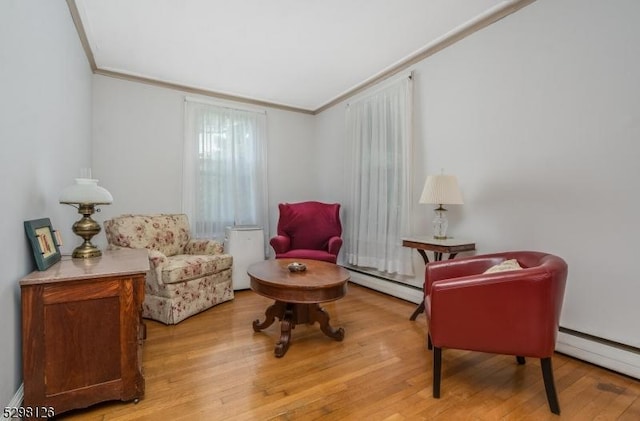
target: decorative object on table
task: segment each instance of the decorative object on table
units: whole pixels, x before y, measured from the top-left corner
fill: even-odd
[[[101,256],[101,252],[96,246],[91,243],[91,238],[96,235],[101,231],[101,227],[96,221],[91,218],[91,215],[96,212],[96,205],[105,205],[113,203],[113,197],[105,188],[98,186],[98,180],[91,178],[91,174],[90,170],[82,171],[87,178],[76,178],[74,184],[63,189],[59,199],[60,203],[70,205],[77,208],[79,213],[84,216],[81,219],[73,224],[73,232],[84,239],[84,243],[73,250],[72,258],[88,258]]]
[[[37,267],[39,271],[43,271],[62,259],[59,249],[61,243],[61,238],[58,232],[53,229],[49,217],[35,220],[24,221],[25,230],[33,251]]]
[[[290,272],[301,272],[306,270],[306,265],[301,263],[296,262],[292,262],[286,267],[288,268]]]
[[[436,216],[433,221],[434,239],[447,239],[446,233],[448,226],[448,222],[446,214],[446,210],[443,205],[463,204],[462,196],[458,186],[457,178],[452,175],[431,175],[427,177],[419,202],[423,204],[435,204],[439,206],[435,209]]]

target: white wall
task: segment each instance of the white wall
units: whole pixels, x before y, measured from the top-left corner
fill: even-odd
[[[640,57],[638,51],[640,2],[629,0],[616,1],[538,0],[529,6],[415,65],[415,133],[414,204],[418,201],[425,175],[441,171],[458,175],[466,204],[450,207],[450,234],[475,240],[479,253],[519,249],[531,249],[557,253],[569,262],[569,276],[561,322],[562,326],[639,348],[640,286],[636,274],[637,240],[640,236],[640,196],[637,183],[640,178]],[[344,104],[340,104],[318,116],[317,142],[338,152],[344,143],[344,133],[335,129],[344,125]],[[430,234],[431,208],[416,204],[413,211],[416,233]],[[328,174],[339,174],[344,169],[341,160],[325,160],[322,164]],[[424,270],[417,259],[417,282],[421,282]]]
[[[313,154],[317,159],[315,163],[315,171],[317,175],[317,180],[320,184],[318,192],[318,201],[345,203],[344,197],[345,167],[348,163],[345,159],[345,152],[343,144],[345,132],[345,111],[343,106],[336,106],[325,111],[316,116],[314,131],[314,145]]]
[[[533,248],[559,254],[567,260],[570,273],[561,325],[640,348],[640,336],[638,332],[640,285],[636,278],[637,239],[640,234],[640,225],[636,221],[640,206],[637,182],[640,177],[640,118],[640,55],[636,54],[640,31],[635,18],[640,15],[640,5],[637,1],[595,2],[539,0],[516,14],[434,57],[422,66],[419,97],[424,99],[420,126],[423,133],[425,167],[431,171],[443,166],[460,177],[467,202],[455,231],[476,237],[482,250]]]
[[[0,166],[0,195],[3,199],[0,209],[0,232],[3,242],[0,258],[0,331],[2,338],[0,349],[0,403],[8,404],[22,382],[20,296],[18,281],[36,267],[25,233],[22,221],[47,217],[51,219],[53,226],[61,231],[66,244],[61,252],[69,254],[77,238],[71,231],[71,224],[80,217],[73,208],[59,204],[57,199],[60,191],[78,176],[80,168],[89,166],[90,157],[91,87],[91,72],[65,2],[45,0],[0,0]]]
[[[93,174],[115,197],[112,205],[102,207],[102,212],[95,218],[101,223],[110,217],[125,213],[162,213],[181,212],[181,186],[183,131],[183,116],[184,92],[102,76],[96,74],[93,78]],[[320,181],[310,169],[315,161],[314,154],[309,152],[313,145],[314,116],[267,108],[268,144],[269,209],[272,228],[271,233],[264,231],[267,237],[275,232],[278,214],[277,203],[287,201],[292,202],[314,198]],[[96,240],[96,244],[104,245],[106,240],[102,232]]]

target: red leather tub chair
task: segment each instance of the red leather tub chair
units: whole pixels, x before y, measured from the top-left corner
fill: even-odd
[[[525,364],[525,357],[540,358],[543,378],[550,411],[558,415],[560,410],[554,383],[551,359],[554,352],[568,269],[565,261],[559,257],[541,252],[518,251],[483,255],[431,263],[427,265],[424,284],[425,307],[428,323],[428,347],[433,350],[433,398],[440,398],[441,366],[441,355],[443,347],[516,356],[519,364]],[[483,273],[488,269],[496,270],[498,265],[514,258],[522,269]]]

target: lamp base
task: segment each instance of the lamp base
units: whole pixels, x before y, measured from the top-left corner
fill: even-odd
[[[72,254],[72,258],[88,258],[99,257],[102,255],[101,251],[97,247],[90,243],[84,243],[76,248],[75,248]]]
[[[94,204],[80,204],[78,212],[84,216],[78,221],[74,223],[72,229],[74,233],[84,239],[84,242],[79,247],[75,248],[72,254],[72,258],[87,258],[98,257],[102,255],[101,251],[91,243],[90,239],[101,231],[100,225],[90,217],[95,212],[95,208]]]
[[[434,238],[436,239],[443,240],[447,238],[446,233],[448,226],[448,222],[446,214],[447,210],[440,205],[439,207],[434,210],[436,215],[433,221]]]

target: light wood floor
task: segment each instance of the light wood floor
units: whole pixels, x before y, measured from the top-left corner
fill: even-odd
[[[251,324],[255,318],[264,319],[264,310],[272,302],[249,291],[236,292],[236,300],[222,304],[171,327],[148,320],[143,358],[147,394],[138,404],[117,402],[102,404],[69,413],[58,418],[73,420],[347,420],[567,420],[640,420],[640,382],[559,354],[552,358],[562,415],[556,416],[548,411],[539,362],[529,358],[525,366],[518,366],[513,357],[444,349],[442,392],[440,400],[431,397],[431,355],[425,347],[426,322],[423,314],[413,323],[408,319],[416,305],[352,284],[345,298],[325,305],[333,326],[345,328],[345,341],[337,342],[325,336],[316,326],[298,325],[293,332],[293,341],[286,355],[279,359],[273,356],[274,343],[280,337],[277,323],[260,333],[254,333]]]

